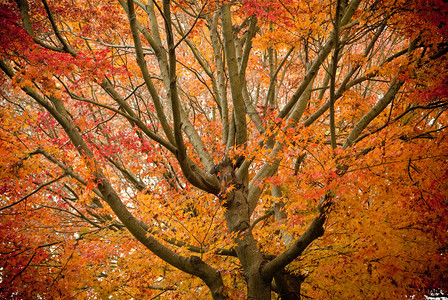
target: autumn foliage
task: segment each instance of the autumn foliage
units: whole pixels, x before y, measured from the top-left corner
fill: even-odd
[[[6,299],[201,299],[421,299],[448,294],[448,2],[440,0],[351,0],[321,1],[315,0],[157,1],[11,0],[0,2],[0,297]]]

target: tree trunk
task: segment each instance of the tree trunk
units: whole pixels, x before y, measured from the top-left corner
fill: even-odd
[[[225,188],[220,195],[221,204],[226,208],[225,216],[227,225],[230,232],[238,234],[234,241],[236,244],[235,250],[243,268],[245,279],[247,283],[247,299],[267,300],[271,300],[271,287],[270,282],[266,282],[261,275],[261,268],[264,260],[251,231],[250,226],[250,213],[249,204],[247,200],[248,183],[238,181],[235,175],[235,167],[227,157],[222,162],[216,166],[215,170],[221,183]]]
[[[300,293],[301,289],[301,285],[305,278],[301,275],[297,275],[284,270],[274,276],[277,292],[281,300],[300,300],[301,298]]]
[[[237,189],[230,192],[227,196],[227,210],[225,214],[227,225],[231,232],[238,233],[235,241],[237,245],[235,249],[244,271],[244,276],[247,283],[247,299],[271,299],[271,293],[270,282],[265,282],[262,278],[260,271],[263,262],[263,258],[261,253],[250,229],[249,208],[247,201],[247,187],[243,185]]]

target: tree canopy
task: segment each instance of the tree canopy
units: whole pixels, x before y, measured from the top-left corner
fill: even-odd
[[[232,1],[116,0],[11,0],[0,2],[0,297],[7,299],[106,299],[309,299],[421,299],[448,294],[448,2],[441,0],[334,0],[238,0]]]

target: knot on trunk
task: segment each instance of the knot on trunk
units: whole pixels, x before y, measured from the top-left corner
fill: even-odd
[[[214,166],[210,173],[216,176],[220,183],[222,189],[219,195],[220,200],[223,207],[228,208],[233,204],[235,197],[235,191],[241,188],[242,186],[237,180],[235,173],[236,165],[232,163],[231,159],[225,156],[222,161],[218,164]]]
[[[244,233],[250,226],[248,222],[246,221],[242,221],[236,225],[236,226],[230,229],[233,231],[240,232],[240,233]]]
[[[196,268],[203,264],[204,264],[204,263],[200,257],[196,256],[191,256],[189,260],[190,260],[191,265]]]

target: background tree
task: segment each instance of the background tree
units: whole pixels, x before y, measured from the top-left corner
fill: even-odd
[[[447,290],[447,105],[448,5],[442,1],[270,1],[74,1],[13,1],[1,3],[1,86],[1,244],[0,293],[5,298],[100,297],[128,298],[173,297],[229,299],[298,299],[303,296],[318,298],[398,298],[442,294]]]

